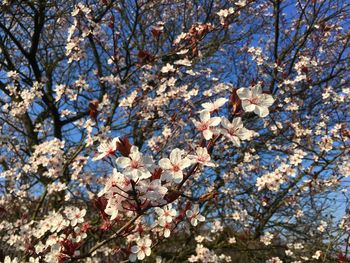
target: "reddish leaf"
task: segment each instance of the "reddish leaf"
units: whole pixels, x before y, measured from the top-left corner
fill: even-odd
[[[132,146],[129,142],[128,138],[127,137],[123,137],[119,139],[119,142],[117,142],[117,150],[119,150],[122,155],[126,157],[129,156],[131,147]]]

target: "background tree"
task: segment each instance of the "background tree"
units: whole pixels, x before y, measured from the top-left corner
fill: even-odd
[[[350,4],[346,0],[300,1],[285,0],[255,1],[218,1],[88,0],[82,1],[8,0],[2,2],[0,9],[0,114],[1,130],[0,165],[0,261],[11,262],[113,262],[144,260],[154,262],[346,262],[348,258],[349,235],[348,180],[350,174],[349,149],[349,32]]]

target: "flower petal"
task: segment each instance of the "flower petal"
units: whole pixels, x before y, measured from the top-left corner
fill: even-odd
[[[242,122],[241,117],[236,117],[238,118],[234,118],[232,122],[232,125],[236,128],[241,128],[243,127],[243,123]]]
[[[142,250],[137,253],[137,257],[139,260],[143,260],[145,258],[145,254]]]
[[[208,111],[203,111],[202,113],[201,111],[200,117],[201,121],[205,122],[209,120],[210,118],[210,112]]]
[[[251,96],[251,91],[247,88],[241,88],[237,90],[237,94],[241,100],[246,100],[250,98]]]
[[[130,166],[130,162],[131,162],[130,158],[126,157],[118,157],[116,161],[116,163],[119,167],[123,169],[129,166]]]
[[[225,129],[229,129],[231,125],[231,124],[227,118],[225,117],[221,117],[221,126],[225,128]]]
[[[180,183],[182,181],[183,177],[183,173],[181,172],[176,172],[175,174],[174,172],[172,178],[175,183]]]
[[[254,108],[254,113],[255,113],[260,117],[262,118],[267,116],[269,113],[269,111],[267,107],[256,105],[255,110]]]
[[[214,103],[217,109],[218,108],[219,108],[223,106],[228,100],[229,99],[224,98],[221,98],[217,99]]]
[[[182,152],[180,149],[176,148],[175,150],[174,148],[170,154],[170,160],[172,164],[176,164],[176,165],[180,164],[181,160]]]
[[[210,119],[209,124],[211,126],[216,126],[220,124],[221,120],[221,118],[219,117],[214,117]]]
[[[192,162],[189,158],[185,157],[187,158],[184,158],[181,162],[180,168],[183,169],[187,168],[188,167],[192,164]]]
[[[251,89],[253,97],[260,96],[262,93],[262,89],[260,85],[257,85],[251,88]]]
[[[275,100],[274,99],[271,95],[267,94],[262,94],[261,96],[259,105],[262,106],[268,107],[272,105],[273,104]]]
[[[147,238],[147,240],[146,238],[144,244],[148,247],[149,247],[153,244],[152,243],[151,239]]]
[[[211,131],[208,129],[203,131],[203,135],[206,140],[210,140],[211,139],[213,134],[212,131]]]
[[[171,161],[167,158],[163,158],[159,161],[159,165],[162,169],[169,170],[173,167],[172,166]]]
[[[250,112],[254,111],[256,106],[255,104],[251,104],[250,102],[245,100],[246,101],[242,101],[242,107],[245,112]]]
[[[151,248],[149,247],[148,246],[145,250],[145,252],[146,256],[150,256],[151,254]]]

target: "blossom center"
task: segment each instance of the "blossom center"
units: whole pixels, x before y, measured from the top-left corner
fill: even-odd
[[[231,136],[235,136],[236,134],[236,129],[232,128],[230,129],[228,129],[228,131]]]
[[[173,165],[172,170],[175,172],[177,172],[181,170],[179,166],[180,165]]]
[[[116,151],[112,148],[109,148],[107,152],[107,155],[113,155],[115,152]]]
[[[197,162],[201,163],[205,163],[206,161],[205,157],[201,156],[198,156],[197,158]]]
[[[209,129],[209,125],[206,121],[205,123],[201,123],[198,128],[200,130],[198,131],[203,131]]]
[[[251,97],[249,100],[250,103],[253,104],[257,105],[259,102],[259,98],[257,97]]]
[[[141,245],[140,248],[141,251],[145,251],[146,249],[147,248],[143,245]]]
[[[129,186],[130,182],[129,181],[125,179],[123,183],[125,187]]]
[[[138,161],[134,160],[132,160],[130,166],[132,167],[130,168],[136,169],[140,167],[140,165]]]

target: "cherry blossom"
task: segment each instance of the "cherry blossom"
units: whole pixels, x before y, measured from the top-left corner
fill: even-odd
[[[116,161],[116,162],[118,166],[119,167],[123,169],[123,174],[130,179],[135,181],[139,179],[145,179],[151,177],[151,174],[149,170],[153,165],[153,161],[151,157],[145,156],[144,156],[139,152],[138,147],[134,146],[132,146],[130,150],[130,152],[129,157],[118,157]]]
[[[17,258],[13,258],[12,260],[9,256],[6,256],[4,262],[5,263],[18,263],[19,262]]]
[[[158,220],[159,227],[160,226],[161,226],[163,230],[163,235],[166,239],[167,238],[170,236],[171,232],[172,224],[167,222],[163,220]]]
[[[20,77],[18,72],[16,71],[11,71],[13,70],[7,72],[7,77],[14,80],[18,80],[16,81],[20,80]]]
[[[79,223],[83,223],[84,221],[84,216],[86,215],[86,211],[85,209],[79,210],[81,209],[73,207],[69,207],[65,209],[65,213],[67,217],[70,222],[71,226],[75,226]]]
[[[164,196],[167,192],[168,188],[164,186],[162,186],[160,179],[152,180],[152,181],[147,180],[143,180],[138,183],[137,188],[142,194],[141,198],[146,198],[146,199],[160,203]]]
[[[159,161],[159,165],[164,171],[162,175],[161,179],[165,181],[179,183],[182,181],[183,177],[183,170],[190,166],[192,162],[191,161],[188,157],[184,157],[183,159],[182,155],[184,154],[182,150],[175,148],[177,149],[173,149],[171,153],[169,158],[163,158]]]
[[[268,94],[262,92],[262,89],[260,85],[257,85],[250,88],[241,88],[237,90],[237,93],[239,97],[242,101],[242,106],[244,111],[248,112],[252,112],[256,113],[259,117],[266,117],[269,113],[268,107],[272,105],[274,102],[274,100],[272,96]]]
[[[124,176],[125,175],[117,171],[117,169],[113,169],[113,171],[112,176],[108,178],[107,183],[106,181],[105,186],[98,194],[98,196],[102,196],[107,193],[118,191],[119,187],[118,189],[119,185],[124,191],[128,191],[131,187],[131,184],[129,179]],[[129,185],[130,187],[130,188],[128,187]]]
[[[116,219],[119,213],[119,211],[123,210],[122,201],[126,199],[124,198],[116,197],[118,198],[112,198],[108,199],[108,202],[104,210],[105,213],[110,216],[110,220],[112,220]]]
[[[196,155],[190,155],[188,156],[193,162],[198,163],[204,166],[215,167],[216,165],[215,163],[211,162],[211,158],[209,152],[208,154],[207,148],[199,147],[197,147],[196,150]]]
[[[150,256],[151,252],[151,247],[152,243],[151,239],[147,236],[146,236],[142,238],[141,237],[136,241],[136,245],[132,246],[131,249],[132,254],[130,254],[129,259],[131,262],[135,262],[138,258],[138,260],[143,260],[146,256]]]
[[[266,263],[283,263],[283,261],[278,257],[272,257],[272,258],[266,261]]]
[[[228,240],[229,244],[235,244],[237,242],[235,237],[230,237]]]
[[[204,109],[198,112],[210,111],[208,112],[213,112],[217,110],[223,106],[228,100],[229,99],[224,98],[220,98],[216,100],[213,103],[209,102],[201,104],[201,105]]]
[[[321,250],[317,250],[313,256],[311,257],[317,260],[321,257],[323,253],[322,252]]]
[[[97,151],[98,149],[99,154],[95,157],[94,156],[93,160],[99,160],[111,155],[113,155],[117,149],[117,143],[119,142],[119,138],[117,136],[115,139],[114,137],[111,141],[103,142],[99,145]]]
[[[236,5],[240,7],[242,7],[246,5],[247,3],[247,1],[245,0],[239,0],[235,2],[235,6]]]
[[[158,220],[160,221],[164,221],[168,223],[171,223],[173,219],[177,214],[176,210],[172,208],[172,207],[171,203],[163,208],[156,207],[155,210],[158,216]]]
[[[105,196],[108,201],[104,210],[106,214],[111,216],[110,220],[114,220],[118,215],[119,211],[124,211],[123,203],[128,197],[128,192],[133,189],[130,180],[121,173],[118,172],[117,169],[113,169],[113,173],[111,177],[107,181],[105,187],[99,192],[98,196],[100,197]]]
[[[210,250],[202,244],[197,244],[196,249],[196,255],[191,255],[191,257],[187,260],[190,262],[203,262],[207,263],[212,262],[219,262],[219,258],[215,253],[214,251]],[[230,262],[229,260],[226,262]]]
[[[231,122],[227,119],[224,117],[221,118],[221,123],[222,127],[220,130],[223,135],[232,142],[235,146],[239,147],[241,143],[242,140],[249,140],[252,136],[252,131],[249,130],[243,127],[243,123],[241,117],[234,118],[232,122]]]
[[[260,241],[266,245],[266,246],[271,244],[271,242],[274,237],[274,235],[268,232],[267,232],[262,236],[260,237]]]
[[[161,72],[163,73],[174,72],[175,70],[174,66],[168,63],[169,64],[166,64],[163,68],[162,66]]]
[[[221,9],[218,13],[217,11],[217,15],[219,15],[221,17],[225,18],[231,14],[234,13],[234,8],[230,7],[232,8],[226,9]]]
[[[200,214],[199,209],[199,205],[194,205],[194,207],[190,210],[186,211],[186,214],[190,221],[193,226],[197,226],[198,222],[203,222],[205,221],[205,217]]]
[[[231,259],[232,250],[244,252],[244,260],[266,262],[349,261],[350,205],[349,178],[350,174],[350,94],[349,81],[350,71],[348,26],[350,17],[347,1],[308,1],[295,5],[294,1],[241,0],[203,1],[127,1],[91,0],[76,4],[72,1],[5,1],[1,2],[0,41],[0,94],[0,260],[7,262],[109,262],[141,261],[154,262],[230,262],[240,260],[236,256]]]
[[[212,138],[213,134],[213,127],[219,126],[221,119],[220,117],[212,117],[211,119],[210,112],[208,111],[204,111],[200,113],[200,121],[194,120],[192,120],[194,124],[198,131],[202,132],[203,135],[206,140],[210,140]]]

